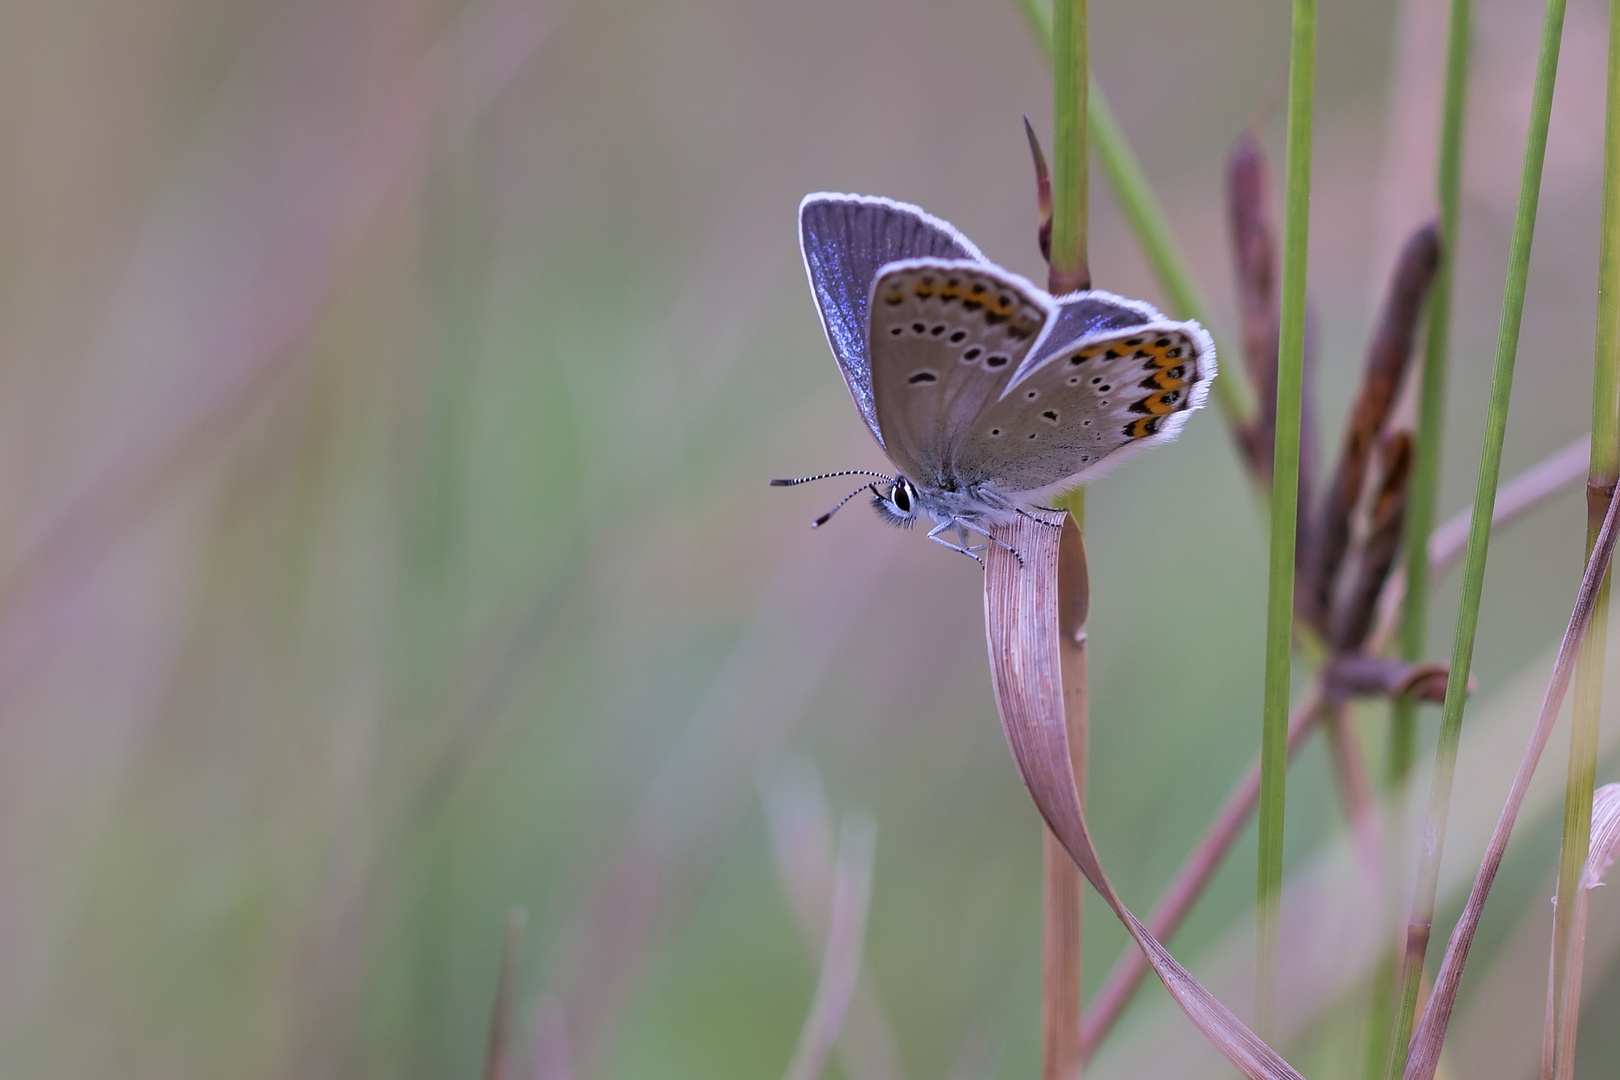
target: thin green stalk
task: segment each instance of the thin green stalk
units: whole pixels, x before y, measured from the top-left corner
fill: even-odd
[[[1453,289],[1471,20],[1471,0],[1452,0],[1450,7],[1437,179],[1442,244],[1440,261],[1428,304],[1425,350],[1420,379],[1419,419],[1406,514],[1405,562],[1407,590],[1402,610],[1399,645],[1401,657],[1411,664],[1426,659],[1430,567],[1427,543],[1435,525]],[[1394,957],[1381,962],[1375,976],[1368,1028],[1367,1076],[1380,1077],[1388,1058],[1393,1016]],[[1402,696],[1394,702],[1386,776],[1389,791],[1403,790],[1415,757],[1418,703]]]
[[[1573,717],[1553,943],[1550,994],[1553,1039],[1551,1064],[1553,1077],[1572,1075],[1574,1023],[1566,1023],[1565,1011],[1579,1006],[1579,963],[1573,952],[1585,945],[1572,932],[1577,890],[1588,858],[1597,757],[1610,577],[1606,575],[1599,591],[1591,625],[1582,644],[1575,673]],[[1620,471],[1620,0],[1611,0],[1611,9],[1596,342],[1594,367],[1591,457],[1587,493],[1588,522],[1586,552],[1589,559]]]
[[[1270,556],[1259,816],[1256,967],[1254,1015],[1256,1033],[1269,1042],[1274,1030],[1280,903],[1283,872],[1283,843],[1298,486],[1312,142],[1316,16],[1315,0],[1293,0],[1285,165],[1285,195],[1275,443],[1271,489]]]
[[[1524,161],[1507,274],[1484,441],[1473,506],[1458,617],[1442,717],[1423,847],[1402,963],[1399,998],[1386,1078],[1404,1074],[1417,998],[1431,928],[1467,684],[1475,640],[1493,512],[1526,289],[1566,0],[1547,0]]]
[[[1426,344],[1422,369],[1416,452],[1407,508],[1406,569],[1408,583],[1400,634],[1401,656],[1410,663],[1425,660],[1429,574],[1427,543],[1435,522],[1455,260],[1472,0],[1451,0],[1437,182],[1442,242],[1441,259],[1429,301]],[[1389,785],[1396,789],[1406,780],[1415,754],[1416,706],[1404,697],[1396,702],[1388,765]]]
[[[1056,0],[1053,10],[1054,92],[1053,218],[1049,264],[1050,290],[1058,294],[1089,288],[1090,276],[1086,252],[1088,200],[1087,105],[1087,0]]]
[[[1194,319],[1212,331],[1208,305],[1171,230],[1168,219],[1138,159],[1124,135],[1096,78],[1091,76],[1086,100],[1088,140],[1123,216],[1163,293],[1173,317]],[[1251,422],[1256,412],[1252,389],[1241,364],[1229,360],[1223,363],[1213,386],[1214,396],[1230,424],[1241,429]],[[1048,61],[1053,57],[1053,28],[1050,8],[1040,0],[1016,0]],[[1217,356],[1232,358],[1221,335],[1216,334]]]

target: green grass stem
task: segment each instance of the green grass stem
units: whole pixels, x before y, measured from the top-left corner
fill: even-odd
[[[1598,745],[1610,577],[1606,573],[1598,594],[1592,620],[1578,657],[1574,682],[1574,701],[1553,943],[1550,994],[1553,1041],[1551,1063],[1554,1077],[1572,1075],[1574,1023],[1565,1024],[1565,1010],[1579,1007],[1579,964],[1574,952],[1585,945],[1572,933],[1577,891],[1588,858]],[[1620,470],[1620,0],[1611,0],[1596,340],[1594,367],[1591,457],[1588,476],[1586,553],[1589,560]]]
[[[1439,467],[1443,442],[1444,400],[1454,277],[1471,18],[1471,0],[1453,0],[1450,9],[1437,181],[1442,242],[1441,259],[1430,297],[1424,358],[1422,364],[1416,450],[1407,511],[1405,564],[1408,584],[1400,631],[1400,656],[1411,663],[1426,659],[1429,586],[1428,539],[1436,520]],[[1405,782],[1414,758],[1416,737],[1416,705],[1404,697],[1396,702],[1388,763],[1388,779],[1392,789]]]
[[[1172,317],[1196,320],[1213,334],[1222,364],[1213,385],[1214,396],[1230,424],[1241,429],[1251,422],[1256,412],[1254,397],[1244,369],[1211,324],[1210,309],[1173,234],[1166,215],[1135,152],[1131,148],[1104,93],[1093,74],[1086,99],[1088,139],[1121,212],[1164,295]],[[1016,0],[1048,62],[1054,57],[1052,9],[1040,0]]]
[[[1424,837],[1402,963],[1400,988],[1386,1077],[1392,1079],[1404,1074],[1417,997],[1432,923],[1469,672],[1476,635],[1490,533],[1524,303],[1566,0],[1548,0],[1539,50],[1527,140],[1504,293],[1485,434],[1472,512],[1462,589]]]
[[[1055,295],[1091,286],[1087,250],[1089,183],[1087,104],[1089,72],[1087,0],[1056,0],[1053,13],[1055,55],[1053,59],[1054,123],[1052,217],[1048,286]],[[1042,1076],[1079,1080],[1083,1058],[1080,1023],[1082,995],[1082,902],[1084,887],[1079,870],[1048,830],[1044,830],[1043,876]],[[1084,711],[1087,696],[1083,682],[1066,709],[1076,786],[1083,801],[1086,728]],[[1060,501],[1083,529],[1086,491],[1080,486]]]
[[[1405,564],[1407,588],[1399,634],[1400,656],[1411,664],[1426,660],[1430,570],[1428,542],[1436,521],[1439,469],[1443,444],[1443,422],[1458,223],[1463,136],[1470,44],[1471,0],[1452,0],[1449,15],[1437,177],[1437,192],[1442,241],[1440,261],[1428,303],[1426,340],[1421,370],[1415,454],[1406,512]],[[1375,976],[1368,1028],[1367,1076],[1381,1076],[1389,1056],[1388,1046],[1392,1028],[1394,960],[1382,962]],[[1415,756],[1418,705],[1408,697],[1394,701],[1386,775],[1388,790],[1399,791],[1405,786]]]
[[[1053,217],[1049,265],[1050,288],[1056,295],[1090,287],[1090,273],[1087,258],[1087,223],[1089,196],[1089,159],[1087,149],[1087,0],[1056,0],[1053,10],[1054,153],[1053,158]]]
[[[1310,197],[1316,27],[1316,0],[1293,0],[1285,164],[1285,192],[1277,394],[1277,420],[1271,491],[1269,575],[1259,818],[1259,854],[1257,870],[1257,925],[1254,1017],[1256,1033],[1269,1042],[1274,1032],[1280,903],[1283,873],[1283,844],[1292,641],[1293,605]]]

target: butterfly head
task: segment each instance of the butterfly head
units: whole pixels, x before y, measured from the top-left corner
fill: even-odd
[[[885,491],[874,485],[872,503],[880,518],[895,527],[908,528],[915,524],[920,511],[921,496],[915,485],[903,475],[897,475]]]

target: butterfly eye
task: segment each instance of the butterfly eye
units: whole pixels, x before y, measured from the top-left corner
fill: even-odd
[[[891,491],[890,500],[895,510],[904,515],[912,514],[914,503],[910,483],[903,478],[896,482]]]

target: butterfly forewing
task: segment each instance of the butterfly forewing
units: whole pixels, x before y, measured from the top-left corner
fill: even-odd
[[[879,197],[821,193],[808,195],[801,203],[799,216],[801,248],[812,291],[828,339],[858,410],[880,444],[886,443],[874,405],[870,358],[867,350],[868,304],[875,276],[884,265],[900,260],[923,256],[984,261],[977,248],[952,226],[914,206]]]
[[[986,263],[969,260],[912,259],[885,267],[872,285],[869,342],[876,414],[888,455],[901,471],[925,487],[950,487],[983,479],[988,474],[964,475],[951,468],[959,445],[984,409],[998,399],[1020,366],[1042,340],[1052,307],[1049,296],[1022,278]]]
[[[994,487],[1002,494],[1045,492],[1069,487],[1127,457],[1133,449],[1173,439],[1190,411],[1202,404],[1214,372],[1214,352],[1208,336],[1197,324],[1155,320],[1122,332],[1086,337],[1055,352],[1043,348],[1035,363],[1020,373],[1001,397],[983,410],[957,449],[954,467],[963,472],[983,472],[994,476]]]

